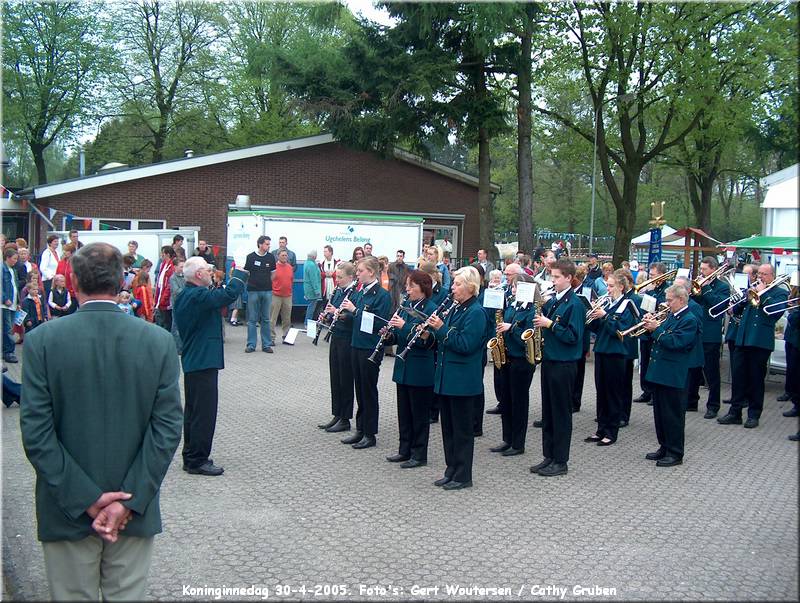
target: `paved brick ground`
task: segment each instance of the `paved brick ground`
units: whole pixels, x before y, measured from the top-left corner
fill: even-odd
[[[576,415],[569,475],[547,479],[529,474],[528,466],[540,460],[541,431],[530,429],[526,455],[503,458],[487,450],[500,441],[499,417],[486,416],[484,437],[477,439],[473,489],[447,493],[431,485],[444,471],[439,425],[433,426],[428,467],[404,471],[384,460],[397,446],[395,398],[391,375],[392,358],[386,358],[380,377],[381,414],[378,447],[359,452],[339,443],[339,436],[320,432],[315,425],[330,416],[325,343],[315,348],[303,337],[295,347],[279,346],[275,354],[244,354],[244,329],[228,328],[227,368],[221,375],[221,405],[213,458],[227,470],[222,478],[191,477],[180,470],[179,452],[161,489],[165,532],[158,537],[148,594],[156,599],[209,599],[215,595],[183,588],[267,586],[269,598],[378,599],[557,599],[560,591],[544,591],[547,586],[567,589],[565,598],[578,598],[574,586],[616,588],[615,599],[798,600],[798,447],[785,438],[798,424],[779,415],[788,405],[775,402],[783,380],[770,377],[762,425],[753,431],[704,420],[701,413],[689,413],[686,427],[687,453],[684,466],[662,469],[642,457],[656,447],[651,407],[635,404],[631,423],[613,447],[601,448],[581,442],[594,428],[593,366],[589,364],[583,410]],[[33,472],[21,450],[17,407],[3,411],[3,597],[36,601],[48,596],[33,507]],[[447,596],[446,585],[511,588],[509,596],[476,591]],[[538,374],[533,385],[532,419],[540,415]],[[490,373],[487,369],[487,404],[494,405]]]

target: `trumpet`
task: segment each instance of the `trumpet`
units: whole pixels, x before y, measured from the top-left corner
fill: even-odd
[[[617,335],[621,342],[627,336],[638,337],[647,332],[647,330],[644,325],[645,320],[643,320],[624,331],[617,331]],[[659,325],[663,323],[670,314],[670,310],[666,303],[662,303],[659,310],[656,313],[651,315],[652,319],[657,321]]]
[[[747,293],[747,298],[749,302],[754,308],[758,308],[760,305],[762,296],[773,288],[787,284],[791,280],[791,275],[785,274],[775,280],[761,291],[757,291],[754,286],[749,289]]]
[[[720,278],[731,269],[728,261],[727,260],[710,274],[705,277],[700,277],[691,281],[691,294],[695,296],[700,294],[703,287],[709,284],[718,278]]]
[[[677,269],[673,269],[673,270],[645,281],[633,287],[634,292],[638,294],[640,290],[650,286],[656,287],[659,286],[665,282],[672,280],[677,276]]]
[[[611,306],[613,300],[609,294],[604,294],[591,303],[591,308],[586,312],[585,319],[585,325],[590,323],[596,319],[590,316],[598,309],[605,309]]]
[[[762,311],[768,315],[772,315],[782,313],[785,311],[791,311],[800,307],[800,296],[767,304],[762,307]]]

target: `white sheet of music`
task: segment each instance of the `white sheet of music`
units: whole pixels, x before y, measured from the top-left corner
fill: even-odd
[[[679,268],[677,272],[676,278],[680,277],[684,277],[689,278],[690,276],[690,269],[688,268]]]
[[[308,337],[312,339],[316,337],[317,329],[317,322],[315,321],[309,321],[308,320],[306,333]]]
[[[487,288],[484,293],[483,307],[499,310],[502,310],[504,306],[504,291],[499,288],[491,289]]]
[[[284,338],[283,343],[287,345],[294,345],[298,332],[299,334],[299,329],[292,327],[294,328],[290,328],[287,334]]]
[[[361,332],[372,334],[374,326],[374,314],[363,310],[361,324],[360,328]]]
[[[657,299],[650,295],[646,294],[642,294],[641,297],[642,299],[641,308],[644,313],[654,313],[657,308]]]
[[[536,284],[525,282],[519,282],[516,286],[516,291],[515,300],[519,303],[533,303]]]

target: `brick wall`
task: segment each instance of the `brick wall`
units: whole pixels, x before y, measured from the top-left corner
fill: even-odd
[[[461,234],[465,256],[474,253],[479,243],[477,188],[397,159],[385,159],[373,154],[349,149],[332,143],[171,173],[42,199],[42,207],[48,205],[77,216],[128,219],[165,219],[169,228],[185,225],[199,225],[203,237],[211,244],[225,245],[228,205],[234,202],[238,194],[248,194],[253,205],[342,209],[465,214],[465,225]],[[432,220],[425,223],[432,225],[447,221]]]

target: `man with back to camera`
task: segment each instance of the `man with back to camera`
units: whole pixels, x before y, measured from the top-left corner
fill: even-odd
[[[186,286],[175,302],[175,316],[182,341],[182,357],[185,397],[183,468],[187,473],[209,476],[220,476],[224,470],[209,458],[212,446],[218,407],[218,373],[224,366],[224,354],[222,336],[222,318],[220,309],[232,303],[241,294],[248,279],[248,273],[234,268],[227,287],[210,289],[214,267],[197,255],[185,262],[183,270]]]
[[[122,258],[118,250],[104,242],[85,245],[72,259],[73,281],[80,307],[74,314],[42,325],[26,336],[20,426],[25,453],[36,471],[36,509],[39,539],[42,543],[47,577],[52,600],[98,600],[101,590],[103,599],[143,600],[153,547],[153,536],[162,531],[158,491],[180,440],[181,413],[178,360],[171,334],[155,325],[125,314],[115,303],[122,280]],[[65,341],[70,342],[70,354],[48,354],[61,348]],[[136,341],[133,347],[119,343]]]

